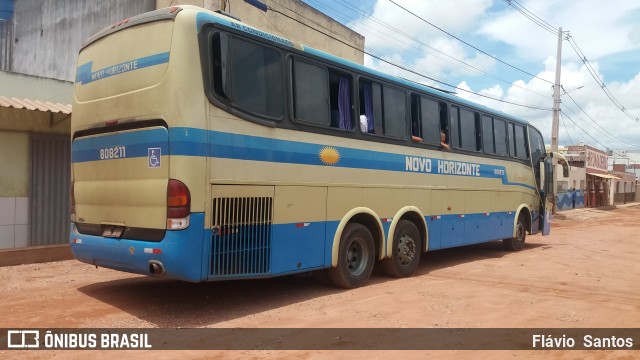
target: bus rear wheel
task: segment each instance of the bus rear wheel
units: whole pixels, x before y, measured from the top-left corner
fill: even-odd
[[[391,257],[386,259],[382,260],[381,264],[385,272],[390,276],[399,278],[411,276],[419,264],[421,251],[421,240],[419,232],[415,224],[407,220],[400,220],[395,230],[392,247],[393,247]]]
[[[327,269],[327,274],[332,283],[338,287],[347,288],[356,288],[365,284],[368,280],[372,272],[375,258],[375,251],[373,238],[370,232],[364,225],[356,223],[350,223],[345,227],[340,240],[337,267]]]
[[[506,239],[503,240],[503,244],[506,250],[513,251],[519,251],[523,248],[526,238],[525,214],[521,213],[518,218],[516,229],[516,233],[514,238]]]

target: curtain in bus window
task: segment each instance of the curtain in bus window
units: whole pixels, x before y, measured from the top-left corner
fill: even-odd
[[[372,88],[372,84],[369,82],[363,82],[364,102],[364,111],[367,118],[368,133],[374,133],[374,113],[373,109]]]
[[[279,52],[274,49],[265,47],[235,37],[232,42],[232,70],[234,94],[233,101],[239,108],[263,115],[276,118],[282,117],[282,96],[283,92],[282,79],[282,70]]]
[[[330,126],[328,73],[326,68],[295,60],[293,65],[293,87],[294,117],[299,120],[311,122],[327,126]]]
[[[351,129],[351,104],[350,95],[351,91],[350,86],[350,79],[344,76],[340,76],[339,85],[338,104],[340,121],[339,124],[339,128],[349,130]]]
[[[374,125],[374,133],[380,135],[384,134],[383,120],[382,99],[382,85],[378,83],[372,83],[372,94]]]

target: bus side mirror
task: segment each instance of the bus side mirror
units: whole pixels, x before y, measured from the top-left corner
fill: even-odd
[[[562,154],[556,153],[552,153],[550,154],[551,156],[550,157],[557,160],[558,161],[556,162],[562,166],[563,173],[563,177],[567,178],[568,176],[569,178],[569,172],[570,168],[567,160]]]

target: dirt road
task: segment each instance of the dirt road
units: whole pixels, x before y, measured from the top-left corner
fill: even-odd
[[[71,261],[0,268],[0,328],[60,328],[206,327],[377,328],[435,327],[456,328],[561,328],[640,327],[640,265],[640,205],[610,211],[576,210],[566,212],[567,220],[555,220],[551,237],[529,236],[524,251],[504,252],[500,242],[433,252],[423,257],[416,274],[408,279],[392,279],[376,273],[366,287],[347,291],[320,285],[309,279],[288,277],[275,279],[195,284],[132,275]],[[261,351],[180,351],[180,357],[196,358],[259,359],[340,358],[347,354],[328,351]],[[131,358],[175,358],[178,354],[172,351],[81,352],[75,351],[43,351],[21,352],[1,350],[1,358],[77,358],[85,356]],[[639,352],[625,351],[494,351],[481,355],[502,358],[550,356],[560,358],[635,357]],[[477,358],[480,354],[469,351],[448,351],[437,352],[407,351],[402,353],[403,358]],[[395,358],[397,353],[386,351],[350,351],[347,356],[358,359]]]

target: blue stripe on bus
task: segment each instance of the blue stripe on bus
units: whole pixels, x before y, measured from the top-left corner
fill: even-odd
[[[376,151],[301,142],[190,128],[179,127],[169,129],[169,144],[167,153],[165,144],[156,141],[162,129],[145,130],[74,140],[72,147],[72,159],[73,163],[100,160],[99,149],[116,146],[126,146],[126,158],[148,156],[147,148],[162,147],[162,154],[185,156],[202,156],[218,158],[322,166],[330,166],[346,168],[418,173],[500,179],[502,184],[526,187],[535,190],[533,186],[524,183],[508,181],[506,166],[475,163]],[[330,149],[339,155],[337,162],[331,166],[324,163],[319,155],[323,149]],[[427,162],[431,167],[427,172]]]
[[[85,85],[89,83],[113,76],[128,72],[169,62],[170,52],[165,52],[134,59],[131,59],[121,63],[113,65],[92,72],[93,61],[90,61],[78,67],[76,75],[76,83],[80,85]]]
[[[80,239],[81,243],[71,241],[71,250],[78,260],[96,265],[134,273],[149,275],[149,260],[161,261],[165,267],[166,277],[194,282],[235,278],[266,277],[276,276],[330,267],[332,262],[332,241],[340,221],[326,221],[299,223],[272,224],[270,256],[267,273],[248,273],[215,276],[210,273],[210,265],[212,234],[210,229],[205,229],[204,213],[191,213],[189,228],[181,231],[167,231],[164,241],[150,242],[127,239],[117,239],[78,234],[72,226],[70,239]],[[438,220],[427,216],[429,243],[428,250],[443,249],[480,243],[512,237],[515,212],[496,212],[488,214],[467,214],[463,217],[456,215],[442,215]],[[144,249],[161,249],[160,254],[154,254]],[[390,223],[385,223],[385,234],[388,234]],[[249,250],[238,246],[237,251]],[[184,261],[184,259],[199,259],[195,261]]]

